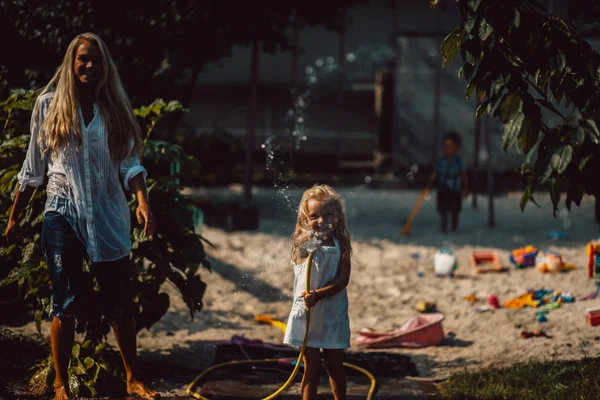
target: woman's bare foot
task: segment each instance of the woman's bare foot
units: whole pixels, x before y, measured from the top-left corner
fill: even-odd
[[[55,393],[54,400],[67,400],[69,399],[67,390],[65,384],[60,384],[54,386]]]
[[[143,398],[148,399],[153,399],[157,396],[156,392],[148,388],[141,382],[134,378],[127,382],[127,390],[128,394],[135,394]]]

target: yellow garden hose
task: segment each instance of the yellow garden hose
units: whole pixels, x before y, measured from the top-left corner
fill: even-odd
[[[188,395],[200,400],[211,400],[197,393],[193,390],[199,381],[205,376],[214,370],[225,366],[247,364],[252,364],[275,363],[281,361],[278,357],[277,359],[249,360],[239,360],[227,362],[215,365],[205,370],[188,386],[187,391]],[[291,374],[286,382],[275,392],[261,400],[270,400],[276,398],[291,386],[299,370],[305,351],[307,342],[310,323],[310,308],[307,308],[307,315],[305,335],[296,364]],[[376,388],[376,381],[374,376],[367,370],[358,366],[344,362],[344,366],[360,372],[364,374],[370,379],[371,383],[369,391],[367,396],[367,400],[371,400]],[[307,260],[306,283],[306,292],[310,293],[310,280],[312,265],[313,253],[311,250]]]

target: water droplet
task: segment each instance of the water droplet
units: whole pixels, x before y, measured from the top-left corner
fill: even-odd
[[[408,180],[412,181],[413,179],[414,181],[414,173],[412,172],[408,172],[406,175]]]
[[[370,182],[371,184],[372,180],[371,176],[366,176],[365,179],[365,183],[369,184]]]
[[[432,197],[430,194],[427,194],[425,198],[425,201],[430,201]]]
[[[322,59],[318,59],[315,61],[315,65],[320,68],[321,67],[325,64],[324,63]]]
[[[261,148],[265,149],[266,147],[267,146],[263,143],[261,146]]]
[[[313,76],[309,77],[309,83],[312,84],[316,83],[317,82],[317,78]]]
[[[410,169],[413,174],[417,174],[419,170],[419,169],[418,165],[415,164],[411,166]]]
[[[307,140],[307,136],[302,136],[302,140],[305,141]]]
[[[559,214],[562,219],[568,219],[569,215],[569,210],[566,208],[564,208],[560,210]]]
[[[302,123],[304,122],[304,118],[303,117],[299,117],[297,120],[297,122],[301,124]]]
[[[482,162],[486,162],[489,158],[489,155],[487,151],[485,150],[480,150],[479,155],[479,157]]]
[[[327,57],[326,61],[328,64],[332,64],[336,61],[335,60],[333,57],[329,56],[330,57]]]
[[[352,53],[347,53],[346,56],[346,60],[351,63],[355,61],[356,59],[356,55]]]
[[[572,221],[567,217],[568,218],[564,219],[562,224],[564,229],[567,230],[571,227],[572,223]]]
[[[307,66],[305,70],[306,74],[310,75],[314,73],[315,71],[313,67],[311,66]]]

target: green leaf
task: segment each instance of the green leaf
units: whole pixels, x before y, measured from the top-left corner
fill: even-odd
[[[516,8],[514,10],[514,17],[513,22],[516,28],[519,28],[521,20],[521,15],[520,11]]]
[[[90,357],[86,357],[83,362],[85,369],[88,370],[94,366],[95,365],[95,361]]]
[[[472,81],[468,83],[466,90],[466,99],[469,100],[476,88],[476,84]]]
[[[53,364],[50,356],[49,358],[43,361],[39,366],[39,367],[31,378],[30,381],[30,385],[33,387],[45,387],[49,380],[49,378],[53,371]]]
[[[492,100],[488,99],[479,104],[479,105],[476,110],[476,119],[478,119],[483,115],[487,113],[490,113],[491,109],[491,101]]]
[[[478,8],[481,2],[481,0],[470,0],[468,1],[468,5],[473,11],[477,11]]]
[[[569,144],[558,149],[556,153],[552,155],[550,162],[552,168],[560,174],[564,172],[570,163],[572,159],[573,149]]]
[[[514,145],[519,137],[522,125],[525,119],[525,115],[521,112],[517,114],[512,114],[513,117],[504,126],[504,131],[502,137],[502,144],[504,151],[507,151],[510,147]]]
[[[474,66],[476,62],[476,60],[474,56],[471,52],[467,51],[465,51],[465,61],[472,66]]]
[[[466,80],[470,80],[474,72],[474,65],[469,63],[470,62],[465,62],[463,65],[463,73]]]
[[[486,41],[492,33],[493,31],[493,27],[487,22],[485,18],[481,21],[479,29],[479,36],[482,41]]]
[[[80,359],[76,359],[71,361],[71,365],[70,372],[72,374],[81,376],[82,375],[86,375],[86,370],[84,366],[79,360]]]
[[[80,349],[80,345],[77,343],[75,343],[72,348],[72,357],[77,359],[78,357],[79,359]]]
[[[521,128],[520,137],[521,142],[519,147],[517,147],[518,150],[522,150],[523,152],[528,153],[534,145],[538,142],[539,130],[539,120],[533,117],[526,116]]]
[[[36,310],[35,313],[35,324],[37,332],[41,335],[42,333],[41,324],[43,317],[43,311],[41,310]]]
[[[465,33],[463,28],[460,25],[451,32],[446,36],[441,47],[441,52],[443,57],[443,61],[442,65],[445,66],[448,62],[452,63],[458,50],[461,47],[463,38]]]
[[[70,395],[74,397],[78,397],[80,388],[78,377],[72,374],[69,374],[68,379],[68,383],[70,394]]]
[[[573,147],[579,147],[584,143],[585,137],[585,131],[583,127],[579,126],[575,127],[574,127],[572,132],[570,135],[570,142]]]
[[[533,159],[533,157],[538,150],[541,143],[544,137],[544,136],[538,134],[538,138],[535,143],[527,153],[526,159],[525,160],[525,164],[531,164]]]
[[[475,16],[471,16],[466,20],[465,25],[465,31],[470,34],[472,31],[476,23],[477,19],[477,17]]]
[[[566,66],[566,58],[565,54],[559,51],[556,57],[556,60],[559,72],[563,72]]]
[[[589,155],[580,160],[578,167],[578,171],[580,172],[584,170],[587,164],[593,157],[593,155]]]
[[[600,132],[594,120],[592,119],[581,119],[581,124],[585,130],[587,132],[594,143],[598,144],[600,140]]]
[[[499,115],[501,120],[505,125],[509,120],[514,119],[514,116],[522,113],[523,106],[523,102],[520,96],[516,93],[512,93],[505,96],[500,105],[499,110]]]

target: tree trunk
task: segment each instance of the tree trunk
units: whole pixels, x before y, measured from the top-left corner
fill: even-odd
[[[252,201],[252,195],[251,191],[253,178],[253,155],[256,131],[257,96],[259,57],[259,44],[256,30],[255,30],[251,52],[251,60],[249,82],[249,101],[247,113],[247,125],[246,148],[245,167],[244,190],[244,200],[246,205],[250,205]]]
[[[492,165],[492,139],[491,116],[487,115],[485,118],[485,136],[486,140],[487,162],[487,183],[488,201],[489,203],[488,208],[489,226],[494,228],[496,224],[495,220],[494,199],[494,175]]]
[[[341,161],[341,147],[343,131],[344,97],[345,75],[344,66],[345,68],[345,47],[346,35],[347,19],[346,12],[344,9],[343,16],[342,27],[339,36],[338,61],[338,82],[337,114],[336,123],[337,121],[336,144],[338,167]]]
[[[441,43],[440,39],[436,37],[436,47],[438,50],[438,58],[435,63],[434,88],[433,120],[433,154],[432,161],[435,162],[439,156],[439,152],[441,129],[440,108],[441,86],[441,77],[442,73],[441,58],[441,53],[440,49]]]
[[[473,158],[472,177],[471,181],[472,205],[473,209],[477,209],[478,205],[477,198],[478,189],[479,167],[479,163],[481,147],[481,119],[476,118],[475,121],[474,154]],[[477,108],[480,103],[477,98]],[[484,116],[485,119],[487,116]]]

